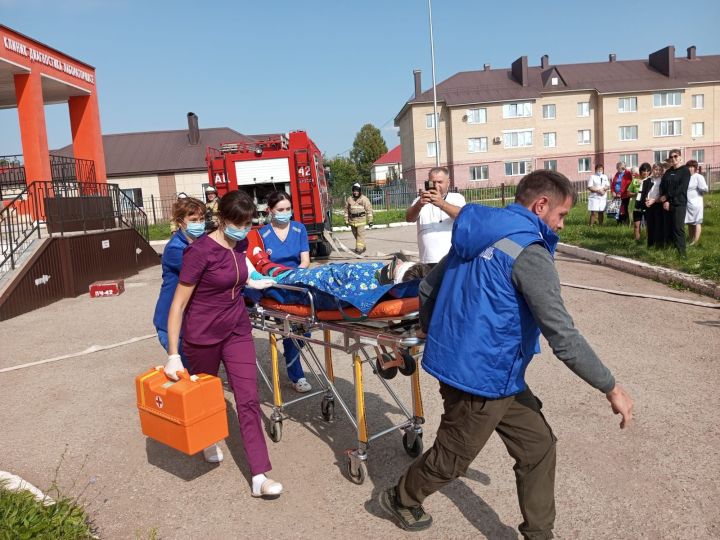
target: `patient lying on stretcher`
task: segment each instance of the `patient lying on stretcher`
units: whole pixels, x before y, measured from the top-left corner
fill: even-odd
[[[255,246],[250,248],[246,258],[252,279],[269,286],[274,283],[311,287],[358,308],[361,312],[366,313],[387,293],[397,284],[421,279],[429,273],[430,267],[424,264],[401,260],[397,255],[389,264],[379,262],[333,263],[313,268],[293,268],[272,262],[266,252],[259,247]]]

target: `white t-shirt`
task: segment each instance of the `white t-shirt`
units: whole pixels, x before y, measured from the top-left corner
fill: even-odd
[[[447,254],[451,246],[451,238],[454,221],[448,214],[428,202],[420,211],[417,221],[417,232],[420,262],[425,263],[437,263]],[[461,194],[449,192],[444,199],[447,203],[458,207],[462,207],[467,203]],[[420,199],[416,198],[413,205]]]

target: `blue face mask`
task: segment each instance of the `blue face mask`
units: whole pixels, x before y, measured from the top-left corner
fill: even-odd
[[[251,227],[242,228],[238,228],[230,225],[227,225],[224,230],[224,234],[230,238],[236,241],[240,241],[244,240],[251,229]]]
[[[205,233],[205,222],[189,222],[186,226],[186,232],[192,237],[196,238],[200,236]]]
[[[292,212],[293,211],[290,210],[282,212],[277,212],[273,214],[273,218],[279,223],[286,223],[290,221],[292,217]]]

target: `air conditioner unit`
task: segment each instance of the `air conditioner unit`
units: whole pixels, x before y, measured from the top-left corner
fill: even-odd
[[[501,141],[501,137],[498,136],[493,138],[493,143],[495,144],[499,144]]]

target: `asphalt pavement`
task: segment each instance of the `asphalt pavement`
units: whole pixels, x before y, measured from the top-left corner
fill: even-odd
[[[221,465],[206,464],[200,456],[188,457],[142,436],[135,401],[134,376],[164,361],[164,352],[153,336],[152,315],[161,280],[159,266],[126,280],[126,291],[120,297],[67,299],[0,324],[0,469],[16,473],[43,490],[56,481],[66,495],[78,496],[86,505],[103,538],[144,538],[156,531],[160,538],[378,538],[518,538],[516,528],[522,519],[517,504],[512,463],[498,437],[492,437],[466,476],[426,500],[425,509],[434,516],[434,527],[423,533],[407,534],[387,519],[375,500],[380,490],[392,484],[412,461],[403,450],[400,433],[389,433],[369,445],[368,479],[359,487],[347,480],[345,450],[357,447],[356,434],[338,407],[336,420],[328,424],[321,418],[319,397],[287,408],[282,442],[269,444],[273,477],[285,484],[286,492],[276,501],[252,499],[235,413],[229,406],[230,437],[222,444],[227,458]],[[720,410],[719,387],[720,310],[703,307],[564,287],[562,296],[578,327],[636,401],[636,423],[622,432],[603,395],[586,385],[554,358],[545,343],[528,370],[527,381],[544,404],[543,411],[559,440],[556,491],[557,507],[556,536],[568,539],[633,538],[720,538]],[[708,302],[708,298],[560,254],[556,262],[562,281],[609,289]],[[365,365],[367,418],[372,431],[383,430],[401,417]],[[417,251],[414,227],[372,230],[367,233],[368,253],[382,258],[394,251]],[[424,443],[431,446],[442,409],[436,381],[423,372],[421,378],[426,417]],[[338,388],[352,406],[353,381],[349,357],[338,354],[335,362]],[[261,364],[268,365],[268,336],[256,332],[256,347]],[[391,382],[405,402],[409,402],[409,380],[399,377]],[[271,410],[271,393],[261,385],[262,408],[266,423]],[[60,357],[57,361],[5,371],[12,367]],[[288,397],[293,395],[283,372],[280,380]],[[350,233],[337,235],[352,248]]]

